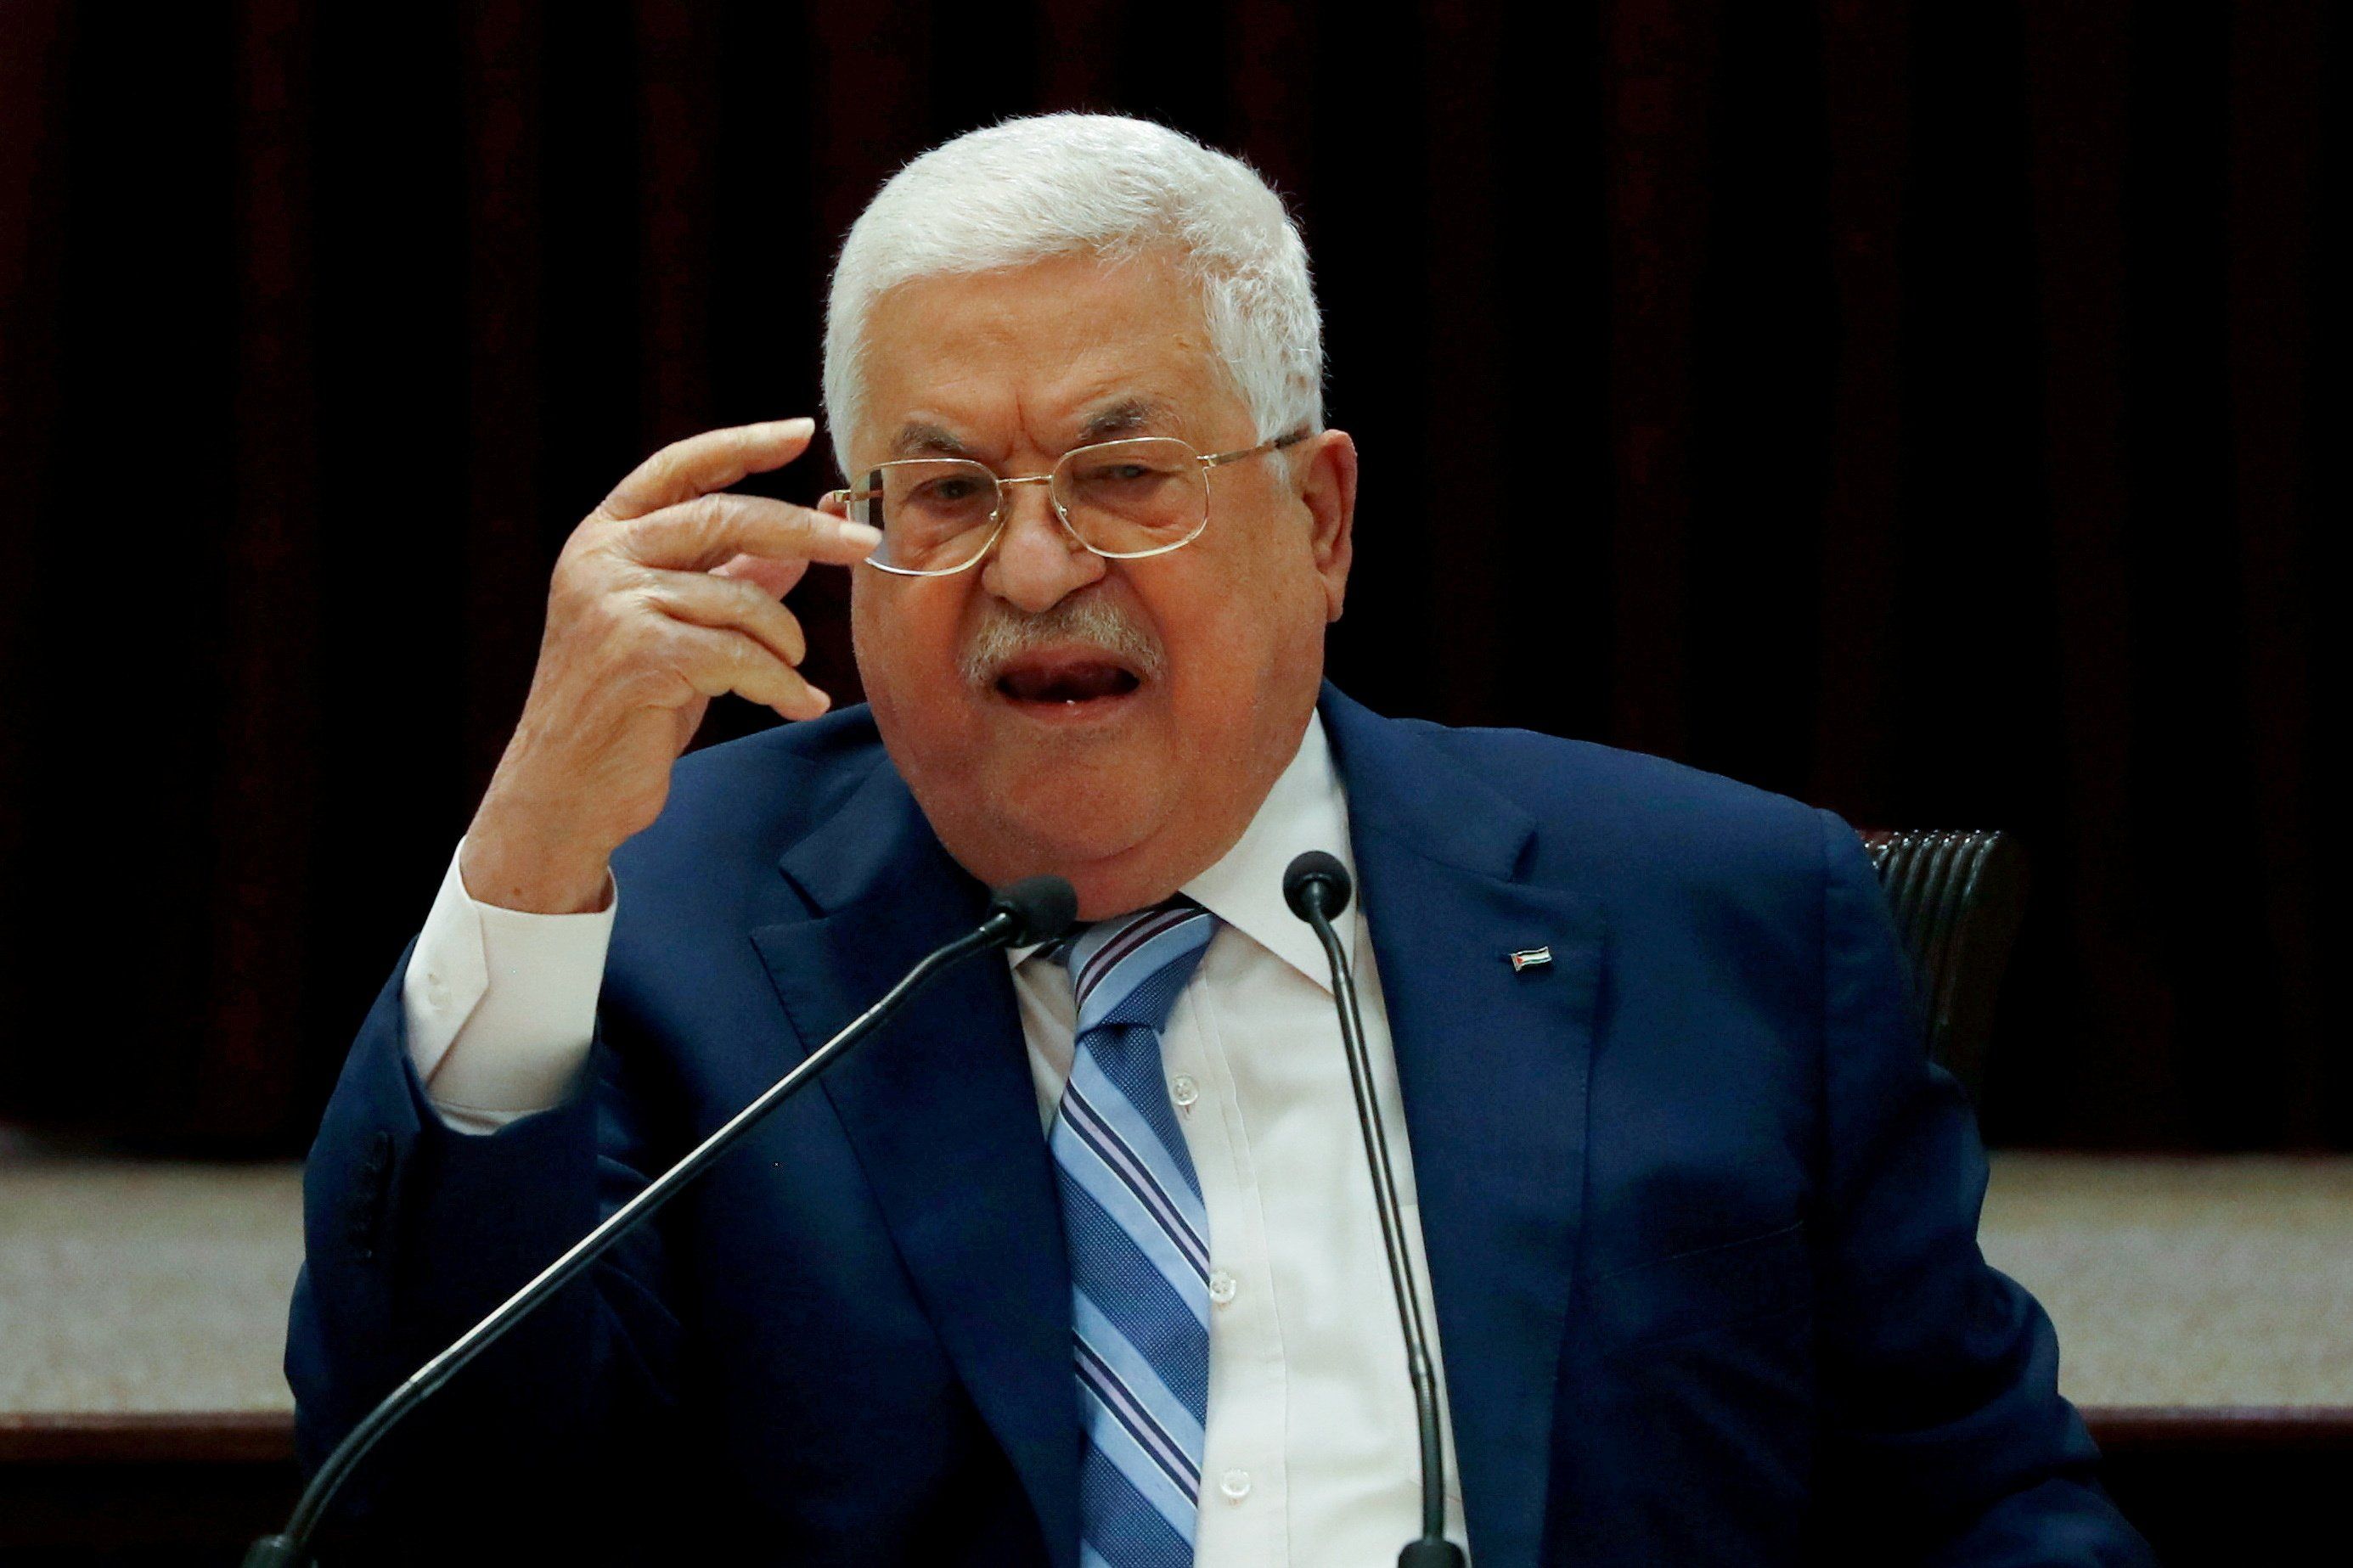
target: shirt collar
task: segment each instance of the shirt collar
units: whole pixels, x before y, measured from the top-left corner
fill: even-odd
[[[1282,874],[1292,859],[1303,851],[1319,848],[1337,857],[1355,878],[1345,796],[1332,761],[1320,711],[1312,714],[1294,756],[1274,783],[1240,838],[1220,859],[1178,889],[1324,989],[1331,991],[1328,963],[1314,931],[1292,912],[1282,892]],[[1333,924],[1345,952],[1354,952],[1358,907],[1354,899]],[[1014,950],[1009,956],[1015,968],[1042,948],[1032,946]]]

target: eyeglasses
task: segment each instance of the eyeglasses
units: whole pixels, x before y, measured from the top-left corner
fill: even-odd
[[[978,461],[958,458],[921,458],[884,462],[867,470],[860,486],[833,491],[826,500],[844,502],[849,518],[880,529],[883,542],[866,563],[886,573],[909,576],[942,576],[966,570],[986,557],[999,537],[1009,511],[1007,491],[1016,486],[1046,484],[1055,516],[1078,542],[1099,556],[1134,560],[1170,552],[1198,538],[1208,523],[1209,473],[1213,468],[1293,445],[1307,437],[1304,429],[1246,449],[1204,455],[1174,437],[1125,438],[1082,447],[1061,455],[1050,473],[1003,478]]]

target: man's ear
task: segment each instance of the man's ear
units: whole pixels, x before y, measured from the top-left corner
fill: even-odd
[[[1313,437],[1294,461],[1302,501],[1309,513],[1312,528],[1311,543],[1314,567],[1323,583],[1327,601],[1327,623],[1340,619],[1353,550],[1353,525],[1357,487],[1357,455],[1352,439],[1346,433],[1334,428]]]

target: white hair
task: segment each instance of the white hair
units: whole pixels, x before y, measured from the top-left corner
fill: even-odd
[[[1321,426],[1324,365],[1320,324],[1303,241],[1276,193],[1248,164],[1155,122],[1116,116],[1064,113],[1017,119],[963,135],[919,156],[887,182],[850,228],[832,277],[824,349],[823,394],[838,459],[849,469],[848,440],[864,415],[865,324],[876,301],[895,287],[922,278],[1007,270],[1071,253],[1119,260],[1152,252],[1167,253],[1199,288],[1212,345],[1264,439]]]

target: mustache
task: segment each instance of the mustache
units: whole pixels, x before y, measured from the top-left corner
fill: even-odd
[[[1128,614],[1103,599],[1066,598],[1039,615],[1026,615],[1006,608],[1001,601],[988,600],[987,610],[960,661],[960,675],[975,689],[989,689],[1012,661],[1033,650],[1074,643],[1097,648],[1145,679],[1156,679],[1166,674],[1166,656],[1157,637]]]

